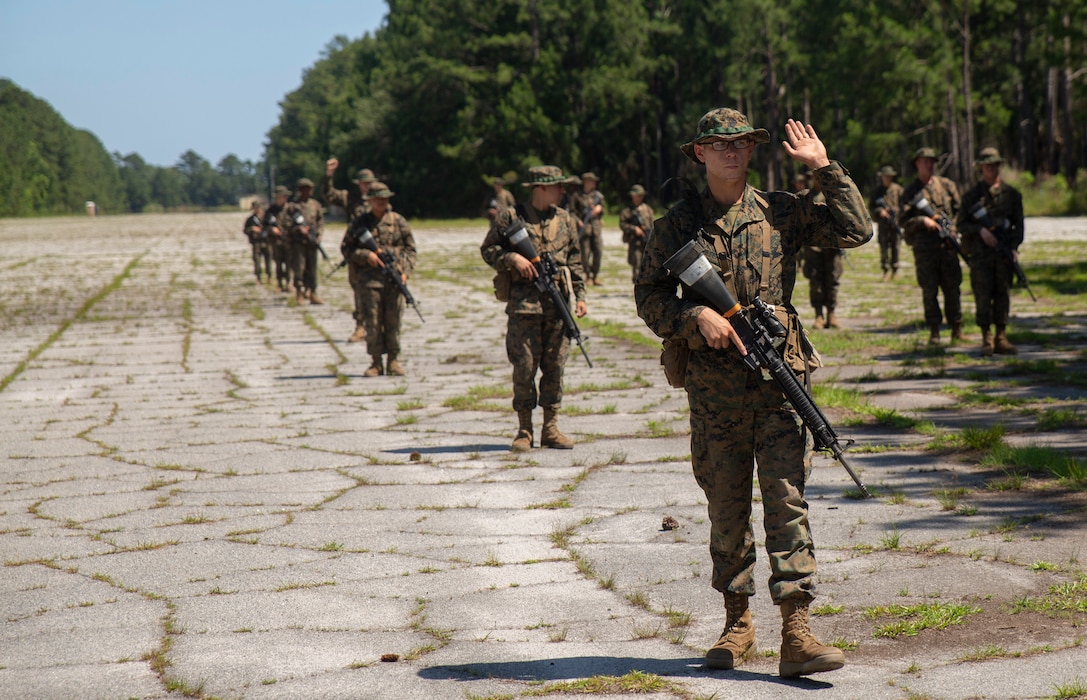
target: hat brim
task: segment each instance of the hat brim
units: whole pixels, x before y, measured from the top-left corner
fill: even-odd
[[[582,181],[578,178],[566,177],[564,178],[546,181],[528,182],[521,183],[523,187],[532,187],[554,185],[579,184]]]
[[[759,128],[743,132],[727,135],[713,135],[693,140],[681,146],[681,151],[693,162],[700,163],[694,151],[694,146],[697,144],[720,140],[736,140],[740,138],[750,138],[754,140],[756,144],[768,143],[770,139],[769,132],[765,129]]]
[[[1001,156],[996,158],[989,158],[976,160],[973,165],[977,166],[995,164],[1002,164],[1006,161]]]

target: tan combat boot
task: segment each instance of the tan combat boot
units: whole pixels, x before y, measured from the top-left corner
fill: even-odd
[[[817,311],[815,319],[812,325],[814,329],[821,329],[825,327],[826,323],[821,311]]]
[[[989,326],[984,326],[982,329],[983,336],[981,350],[981,355],[986,357],[994,354],[994,343],[992,334]]]
[[[930,326],[930,336],[928,342],[930,346],[940,345],[940,328],[938,324],[934,324]]]
[[[519,430],[511,446],[511,451],[522,452],[532,449],[533,442],[532,409],[523,409],[518,411]]]
[[[1017,355],[1019,350],[1008,340],[1006,333],[1006,327],[997,325],[996,328],[996,335],[994,341],[994,352],[998,354]]]
[[[388,356],[388,361],[386,365],[386,373],[389,375],[402,376],[406,376],[406,371],[398,360],[396,354],[390,354]]]
[[[954,323],[952,326],[951,343],[956,343],[965,342],[967,339],[963,332],[961,323]]]
[[[364,325],[357,325],[356,329],[350,337],[349,337],[347,342],[350,343],[360,342],[366,339],[366,331]]]
[[[828,313],[826,323],[827,328],[835,329],[839,329],[841,327],[838,321],[835,313],[833,309],[828,309]]]
[[[383,373],[382,359],[380,355],[374,355],[372,358],[372,364],[363,374],[364,377],[372,377],[381,376]]]
[[[892,274],[890,270],[884,270],[882,277],[882,282],[886,282],[890,280]]]
[[[295,300],[296,304],[302,304],[305,300],[305,294],[301,288],[295,288]]]
[[[319,305],[324,303],[322,299],[318,297],[315,290],[311,290],[308,296],[311,304]]]
[[[707,667],[718,669],[732,669],[738,666],[745,660],[752,657],[756,653],[755,631],[748,603],[748,596],[726,593],[724,596],[726,612],[726,625],[718,641],[707,651],[705,658]]]
[[[541,434],[541,447],[547,447],[559,449],[572,449],[574,445],[573,441],[562,433],[557,426],[557,411],[553,409],[544,408],[544,423]]]
[[[782,641],[780,652],[779,673],[780,677],[793,677],[840,669],[845,663],[844,653],[838,648],[821,644],[812,633],[809,626],[809,610],[807,601],[785,601],[780,606],[783,620]]]

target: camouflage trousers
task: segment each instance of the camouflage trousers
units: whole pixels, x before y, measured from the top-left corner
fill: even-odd
[[[917,280],[921,288],[925,322],[928,327],[941,325],[941,316],[938,295],[942,291],[944,299],[944,307],[943,316],[949,324],[961,324],[962,320],[960,285],[962,280],[962,273],[957,253],[953,250],[943,246],[933,249],[914,250],[914,255]]]
[[[976,321],[979,326],[985,327],[993,324],[1007,326],[1010,315],[1010,290],[1012,286],[1013,271],[1010,263],[1005,256],[988,247],[988,250],[976,251],[970,257],[971,287],[975,298],[976,308]]]
[[[890,226],[882,226],[878,226],[877,239],[880,251],[880,258],[881,270],[884,272],[890,272],[897,271],[899,264],[900,236],[897,230]]]
[[[289,250],[286,245],[277,242],[272,245],[272,253],[277,281],[283,289],[288,285],[290,277],[289,266]]]
[[[317,290],[318,252],[316,247],[303,242],[293,242],[290,247],[289,265],[293,282],[295,288],[313,291]]]
[[[262,261],[263,263],[263,270],[270,280],[272,273],[270,244],[266,243],[255,243],[251,244],[254,269],[254,274],[259,280],[262,274]]]
[[[507,327],[506,342],[507,357],[513,366],[513,398],[512,405],[515,411],[534,409],[538,405],[548,409],[560,409],[563,393],[562,384],[565,364],[569,349],[569,339],[565,336],[563,322],[558,316],[546,314],[510,314]],[[536,372],[540,373],[539,390],[536,385]]]
[[[405,302],[397,287],[390,283],[378,288],[359,285],[358,303],[359,313],[367,335],[367,353],[373,357],[387,354],[396,355],[400,352],[400,331]]]
[[[641,261],[644,253],[644,239],[642,242],[629,244],[627,259],[632,268],[632,278],[636,282],[638,271],[641,265]]]
[[[364,305],[363,296],[366,288],[364,287],[359,278],[361,266],[353,262],[347,263],[348,275],[348,280],[353,292],[354,308],[352,316],[356,321],[357,325],[364,325],[364,317],[362,310]]]
[[[596,280],[601,267],[603,250],[603,238],[602,231],[595,226],[584,228],[579,239],[579,244],[581,259],[586,278]]]
[[[836,309],[840,282],[843,271],[843,257],[839,249],[826,248],[816,252],[806,249],[803,269],[803,273],[809,280],[810,301],[813,308],[820,314],[823,306],[829,310]]]
[[[811,600],[815,593],[816,558],[808,520],[808,507],[804,497],[805,484],[811,468],[812,438],[791,406],[772,409],[725,409],[703,402],[689,393],[693,469],[697,482],[706,494],[710,524],[710,553],[713,566],[712,585],[717,591],[748,595],[756,593],[753,575],[756,558],[754,534],[751,521],[753,472],[757,468],[765,531],[765,546],[771,570],[768,589],[775,605],[787,600]]]

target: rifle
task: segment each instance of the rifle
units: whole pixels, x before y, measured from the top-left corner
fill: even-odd
[[[969,211],[971,216],[984,227],[992,231],[998,242],[996,250],[1004,255],[1011,265],[1015,275],[1017,283],[1026,289],[1035,303],[1037,300],[1031,289],[1025,272],[1016,258],[1014,251],[1005,244],[1002,235],[1011,227],[1006,217],[1001,225],[995,225],[983,203],[980,199]]]
[[[331,261],[323,247],[319,241],[317,232],[313,230],[313,226],[308,226],[309,230],[304,234],[305,240],[310,246],[315,247],[327,263],[331,266]],[[297,226],[305,226],[305,219],[301,212],[295,214],[294,223]]]
[[[536,268],[537,276],[534,283],[541,294],[549,294],[554,305],[559,312],[563,322],[566,337],[576,342],[591,369],[593,365],[584,347],[580,331],[570,311],[568,299],[564,297],[555,282],[555,276],[559,274],[559,269],[550,253],[538,254],[524,227],[524,223],[519,219],[514,219],[503,235],[504,244],[527,259]]]
[[[274,235],[271,230],[279,225],[276,216],[269,214],[262,230],[262,240],[268,241],[274,239]]]
[[[951,221],[942,213],[937,213],[924,195],[924,191],[920,191],[915,197],[911,203],[912,206],[923,214],[932,218],[937,221],[940,227],[939,235],[942,240],[949,243],[960,257],[969,265],[969,259],[962,248],[961,243],[957,235],[951,231]]]
[[[404,282],[401,273],[395,266],[395,260],[392,252],[380,248],[369,229],[363,227],[361,233],[356,234],[357,241],[355,249],[364,248],[377,254],[384,265],[382,269],[386,277],[395,284],[408,305],[414,309],[423,323],[426,323],[415,299]]]
[[[774,346],[774,338],[785,338],[787,331],[774,314],[773,309],[756,297],[751,307],[742,308],[692,240],[688,242],[664,263],[664,268],[686,287],[708,302],[711,307],[730,321],[748,351],[742,360],[752,371],[767,369],[814,438],[816,449],[827,451],[842,465],[867,499],[871,494],[846,459],[838,437],[826,418]]]
[[[363,224],[356,225],[353,221],[349,226],[344,240],[341,246],[341,251],[343,258],[325,277],[326,280],[334,274],[340,269],[347,265],[354,252],[359,248],[359,237],[364,233],[369,233],[369,229]]]
[[[899,223],[896,216],[892,215],[888,218],[895,230],[899,239],[901,239],[903,235],[903,231],[902,227]],[[886,203],[885,199],[881,196],[876,198],[874,202],[877,208],[882,208],[890,214],[890,209]]]

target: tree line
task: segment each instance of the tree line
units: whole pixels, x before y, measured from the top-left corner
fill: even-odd
[[[940,164],[945,175],[964,183],[976,178],[971,163],[981,146],[997,145],[1013,167],[1041,179],[1057,176],[1073,183],[1087,155],[1084,130],[1087,4],[1074,0],[670,0],[388,0],[389,11],[380,29],[353,40],[338,35],[283,103],[279,122],[270,132],[265,156],[288,184],[298,177],[319,178],[330,154],[351,167],[337,173],[339,187],[347,186],[355,167],[370,167],[405,196],[397,200],[402,212],[439,216],[477,215],[486,178],[546,161],[576,172],[594,170],[614,206],[637,181],[652,191],[671,175],[696,175],[677,147],[692,137],[698,118],[713,106],[737,106],[779,143],[789,116],[810,122],[863,186],[870,186],[880,165],[891,164],[905,177],[912,176],[911,155],[921,145],[945,154]],[[761,147],[753,164],[760,187],[782,188],[796,168],[779,147]]]
[[[106,213],[167,211],[188,208],[212,208],[225,205],[236,206],[240,197],[260,192],[264,188],[263,179],[256,174],[260,165],[229,154],[215,166],[192,150],[186,151],[173,166],[165,167],[147,164],[139,154],[109,153],[92,133],[72,127],[46,102],[21,89],[7,78],[0,80],[0,216],[9,217],[84,212],[86,201],[94,201],[99,211]]]

